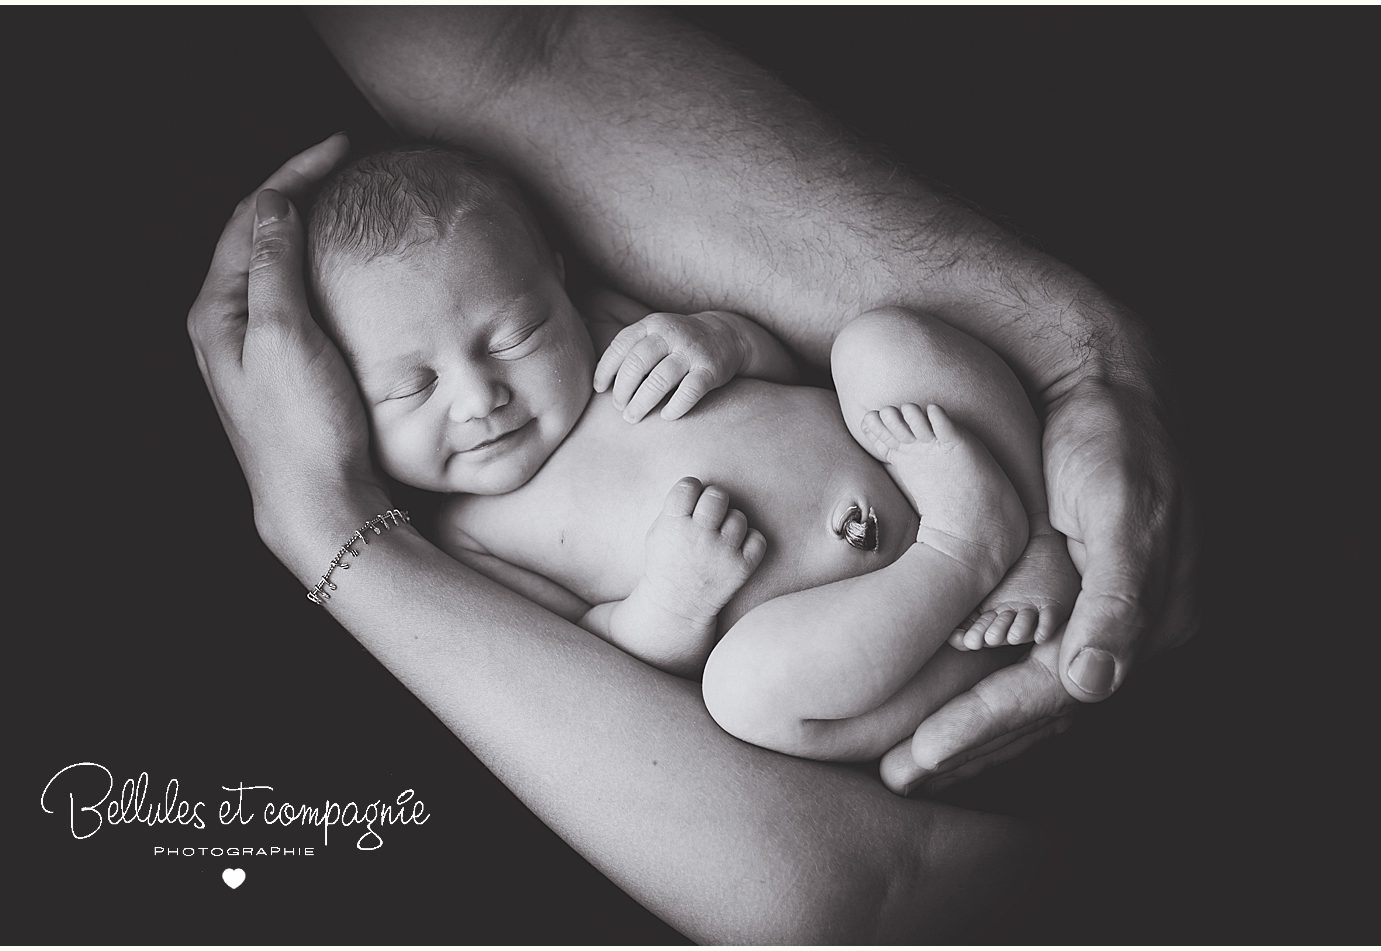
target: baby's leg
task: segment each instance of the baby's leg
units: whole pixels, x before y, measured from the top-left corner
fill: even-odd
[[[756,744],[800,755],[828,758],[860,758],[881,752],[920,722],[911,707],[924,698],[904,689],[967,613],[998,582],[1026,544],[1027,517],[1010,482],[979,441],[952,422],[938,405],[925,412],[910,403],[885,409],[875,423],[881,455],[923,515],[915,543],[893,563],[863,575],[785,595],[759,605],[740,619],[715,648],[705,669],[703,688],[708,710],[727,731]]]
[[[819,758],[860,758],[874,755],[906,735],[926,714],[927,660],[1002,577],[1027,542],[1028,522],[1018,495],[1045,511],[1036,420],[1024,393],[1006,365],[980,344],[936,321],[891,309],[863,316],[840,335],[831,358],[844,419],[860,444],[886,465],[922,516],[917,542],[894,563],[873,573],[775,599],[746,614],[715,649],[705,672],[705,701],[728,731],[763,746]],[[958,415],[982,435],[981,441],[950,418]]]
[[[881,459],[862,423],[870,411],[905,402],[936,402],[983,441],[1016,487],[1029,516],[1029,542],[1021,557],[1002,581],[952,633],[950,644],[961,649],[1045,641],[1067,620],[1080,582],[1068,553],[1066,539],[1051,527],[1042,468],[1041,430],[1034,411],[1018,380],[1002,359],[978,341],[936,319],[899,308],[884,308],[862,316],[843,330],[832,351],[832,366],[845,422],[863,447]]]

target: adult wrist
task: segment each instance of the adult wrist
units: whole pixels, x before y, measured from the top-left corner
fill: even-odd
[[[1053,279],[1043,285],[1045,292],[1030,316],[1042,329],[1039,335],[1055,345],[1047,355],[1048,373],[1036,395],[1045,412],[1082,386],[1093,385],[1136,391],[1148,399],[1156,397],[1159,387],[1158,363],[1151,334],[1142,321],[1129,309],[1120,304],[1095,285],[1076,274],[1062,286]]]
[[[283,564],[306,585],[318,580],[327,562],[340,546],[342,540],[366,521],[394,507],[383,487],[375,482],[350,479],[334,479],[305,483],[291,491],[277,493],[271,498],[255,498],[254,513],[256,529],[266,545]]]

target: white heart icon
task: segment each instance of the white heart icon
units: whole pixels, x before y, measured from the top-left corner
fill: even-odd
[[[237,888],[244,882],[246,875],[243,869],[236,868],[234,869],[226,868],[222,874],[222,878],[226,885],[233,889]]]

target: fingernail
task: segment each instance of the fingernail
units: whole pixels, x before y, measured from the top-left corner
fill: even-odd
[[[261,226],[287,217],[290,212],[288,201],[281,193],[271,189],[265,189],[258,194],[256,201],[256,222]]]
[[[1084,648],[1076,657],[1070,668],[1070,677],[1081,688],[1089,694],[1100,695],[1107,693],[1111,687],[1116,673],[1116,664],[1113,655],[1106,651],[1094,648]]]

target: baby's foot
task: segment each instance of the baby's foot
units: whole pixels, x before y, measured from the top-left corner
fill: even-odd
[[[749,529],[747,518],[740,510],[730,508],[727,493],[715,485],[704,486],[699,480],[688,476],[678,481],[668,494],[661,512],[649,531],[646,544],[646,566],[639,593],[664,614],[663,623],[675,623],[686,635],[713,636],[718,614],[759,565],[766,551],[766,540],[760,531]]]
[[[953,647],[964,650],[1047,641],[1067,621],[1080,588],[1080,578],[1069,555],[1066,538],[1047,525],[1035,526],[1026,549],[998,586],[951,636],[949,642]]]
[[[1027,515],[1010,480],[980,441],[950,419],[940,407],[932,404],[923,411],[916,403],[885,407],[867,414],[861,424],[901,487],[908,493],[921,520],[916,540],[940,551],[977,572],[987,586],[997,583],[1027,543],[1028,525]]]

